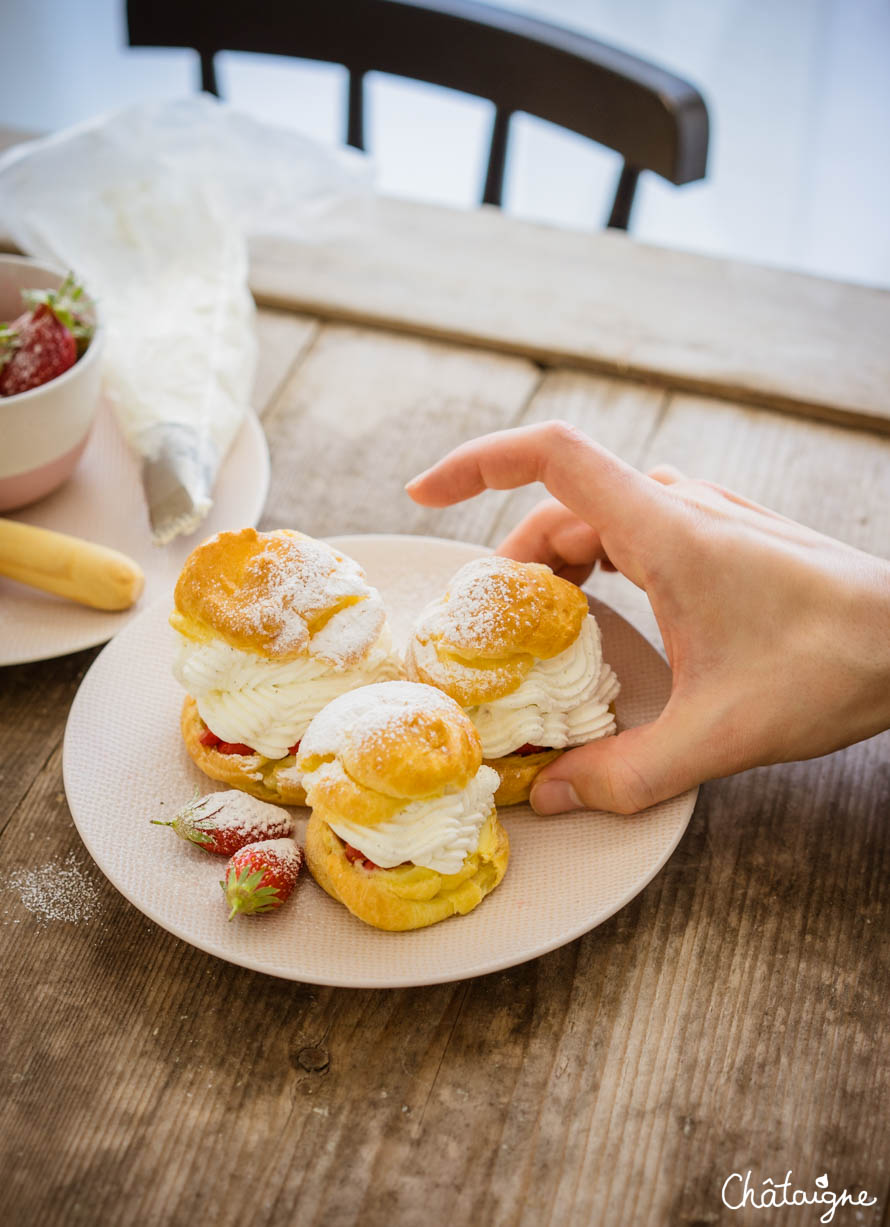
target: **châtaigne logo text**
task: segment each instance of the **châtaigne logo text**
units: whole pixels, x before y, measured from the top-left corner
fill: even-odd
[[[723,1203],[729,1210],[739,1210],[747,1206],[753,1209],[773,1209],[788,1206],[826,1206],[818,1221],[825,1224],[831,1223],[838,1208],[844,1205],[865,1207],[875,1205],[878,1198],[870,1196],[865,1189],[853,1194],[845,1188],[840,1192],[833,1191],[829,1186],[829,1175],[825,1173],[815,1179],[813,1189],[794,1187],[792,1170],[787,1171],[783,1181],[777,1182],[769,1178],[764,1179],[758,1187],[752,1180],[751,1170],[744,1173],[734,1172],[723,1183],[721,1197]]]

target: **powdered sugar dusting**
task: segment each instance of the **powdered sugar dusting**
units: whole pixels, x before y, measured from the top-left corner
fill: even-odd
[[[429,633],[429,623],[418,623],[416,637],[408,642],[405,655],[406,670],[409,677],[429,676],[439,685],[460,695],[462,687],[467,687],[468,693],[474,693],[481,685],[486,696],[508,692],[520,684],[523,673],[522,662],[511,661],[503,665],[472,666],[447,657],[440,657],[435,640],[426,637]]]
[[[359,565],[325,544],[305,537],[273,536],[248,564],[244,572],[247,586],[262,593],[244,611],[244,624],[250,632],[267,636],[267,650],[271,655],[282,657],[306,650],[340,669],[360,658],[379,637],[386,615],[378,592],[369,586]]]
[[[380,549],[373,547],[373,553],[370,557],[358,552],[360,538],[342,542],[342,549],[355,552],[383,595],[393,643],[400,653],[404,652],[419,614],[443,588],[443,566],[437,548],[442,548],[443,543],[420,538],[409,537],[404,539],[394,538],[388,548]],[[466,548],[447,542],[444,547],[450,552],[456,549],[458,560]],[[457,569],[458,561],[451,563],[451,573]],[[476,551],[473,556],[480,556],[476,547],[469,547]],[[468,560],[464,552],[464,561]],[[334,548],[339,548],[335,541]]]
[[[555,576],[549,567],[491,555],[469,561],[454,574],[445,593],[422,611],[405,655],[408,676],[443,687],[466,707],[497,698],[516,690],[537,658],[552,658],[575,640],[587,610],[585,598],[576,587]]]
[[[63,860],[57,858],[40,866],[26,867],[13,871],[7,878],[5,884],[18,894],[23,906],[42,922],[59,921],[73,923],[90,921],[100,907],[101,900],[98,888],[80,866],[73,851]]]
[[[261,800],[239,790],[231,789],[208,794],[188,806],[191,819],[212,819],[212,828],[219,831],[241,832],[252,837],[251,842],[276,838],[292,833],[294,825],[293,817],[280,807]]]
[[[298,767],[309,757],[335,755],[348,746],[360,751],[373,746],[382,757],[389,747],[396,747],[404,742],[405,734],[418,715],[436,714],[449,721],[465,721],[466,717],[462,709],[442,691],[425,684],[401,681],[389,681],[362,687],[340,696],[334,700],[315,717],[301,742]]]
[[[515,575],[522,565],[501,557],[492,555],[469,562],[457,572],[443,601],[429,608],[436,629],[450,644],[476,652],[481,644],[493,639],[501,641],[514,637],[517,622],[532,628],[532,616],[525,607],[516,609]]]
[[[218,533],[197,547],[187,559],[176,585],[174,627],[201,640],[209,629],[236,647],[251,649],[272,660],[287,661],[309,654],[342,671],[359,662],[379,637],[386,621],[380,593],[368,584],[362,569],[355,561],[326,544],[289,529],[261,533],[251,528]]]
[[[249,863],[251,858],[255,857],[271,868],[281,869],[296,879],[303,862],[303,850],[290,838],[280,838],[275,840],[257,842],[246,845],[235,854],[238,859],[235,864]]]
[[[322,628],[311,637],[309,649],[311,655],[341,670],[365,657],[381,632],[385,621],[385,612],[382,600],[376,590],[369,589],[370,595],[358,602],[347,606],[334,614]]]

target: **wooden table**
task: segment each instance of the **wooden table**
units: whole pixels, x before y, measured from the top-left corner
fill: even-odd
[[[625,1227],[637,1224],[816,1223],[815,1208],[732,1213],[720,1202],[723,1183],[734,1171],[811,1188],[816,1177],[878,1198],[869,1210],[837,1209],[836,1224],[885,1223],[890,1192],[887,1029],[890,886],[890,734],[815,762],[761,769],[704,787],[687,834],[663,871],[627,908],[587,936],[521,967],[469,982],[400,991],[327,989],[274,980],[205,956],[156,927],[118,895],[89,860],[69,817],[60,775],[61,740],[70,701],[96,651],[0,671],[2,747],[2,1125],[6,1222],[31,1225],[310,1224]],[[558,416],[570,419],[638,467],[672,461],[875,553],[890,551],[890,294],[652,249],[612,234],[586,236],[519,223],[488,211],[468,214],[382,201],[361,234],[320,246],[256,245],[252,261],[263,357],[255,396],[272,446],[272,484],[263,526],[294,525],[314,535],[367,531],[429,533],[494,544],[541,491],[492,494],[442,513],[419,509],[401,493],[405,480],[469,435]],[[78,882],[89,920],[49,918],[21,884],[36,872]],[[600,576],[594,590],[655,637],[646,602],[617,576]],[[121,829],[128,819],[126,781],[121,781]]]

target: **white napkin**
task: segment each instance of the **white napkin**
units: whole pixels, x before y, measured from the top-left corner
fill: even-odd
[[[304,240],[326,236],[341,207],[367,199],[371,179],[361,155],[323,148],[298,134],[254,120],[205,94],[184,100],[129,107],[58,134],[11,149],[0,160],[0,213],[4,228],[24,251],[73,270],[97,303],[107,329],[106,386],[126,438],[143,462],[142,472],[154,540],[158,545],[195,530],[211,507],[214,479],[248,407],[256,360],[254,308],[247,284],[247,234],[274,234]]]

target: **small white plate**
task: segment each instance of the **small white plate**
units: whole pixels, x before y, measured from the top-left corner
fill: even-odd
[[[149,819],[171,818],[198,788],[204,793],[220,788],[195,769],[180,739],[179,716],[183,695],[170,673],[174,637],[167,624],[168,602],[163,600],[139,616],[106,647],[87,674],[74,700],[65,734],[63,764],[65,788],[74,821],[91,855],[113,884],[148,917],[186,942],[236,964],[292,980],[351,987],[396,987],[446,982],[497,971],[550,951],[603,922],[638,893],[663,866],[687,826],[697,796],[694,790],[632,818],[592,812],[538,819],[526,805],[500,811],[511,841],[511,859],[504,882],[474,911],[416,932],[388,933],[369,928],[322,892],[305,870],[292,899],[276,914],[227,921],[219,884],[226,861],[188,845]],[[361,563],[386,600],[397,641],[405,635],[414,616],[465,561],[489,552],[478,546],[431,538],[379,535],[334,538],[334,543]],[[631,625],[597,601],[591,603],[603,629],[605,655],[623,683],[616,709],[623,727],[653,720],[669,697],[670,673],[663,659]],[[301,836],[307,811],[296,810]]]
[[[0,577],[0,666],[63,656],[107,641],[163,593],[171,590],[187,556],[199,541],[219,531],[258,523],[269,486],[269,456],[263,429],[256,415],[250,410],[220,470],[214,493],[214,506],[197,531],[189,537],[179,537],[164,547],[153,546],[138,464],[122,437],[109,405],[101,405],[87,447],[70,481],[40,502],[8,515],[13,520],[74,535],[119,550],[136,560],[145,572],[145,589],[138,603],[129,610],[113,613],[94,610]]]

